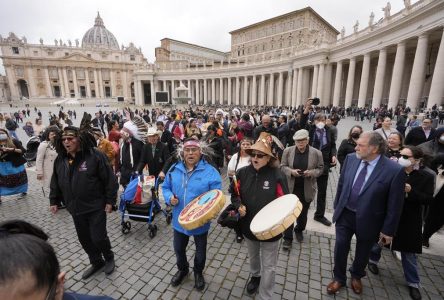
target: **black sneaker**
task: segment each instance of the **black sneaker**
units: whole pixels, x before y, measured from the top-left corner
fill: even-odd
[[[379,269],[378,266],[374,263],[369,262],[367,267],[370,272],[376,275],[380,274],[379,273]]]
[[[205,281],[203,276],[202,273],[199,273],[195,272],[194,275],[195,279],[195,283],[194,287],[199,291],[202,291],[205,287]]]
[[[240,243],[244,240],[243,236],[239,235],[237,235],[236,238],[236,242],[239,243]]]
[[[430,247],[429,243],[429,239],[423,239],[422,241],[422,245],[423,247],[428,249]]]
[[[114,272],[115,267],[115,263],[114,258],[112,258],[110,259],[105,261],[104,271],[106,275],[109,275]]]
[[[303,241],[304,237],[303,238],[303,233],[299,231],[297,231],[295,232],[296,240],[300,243]]]
[[[286,239],[284,239],[282,246],[283,250],[287,251],[291,251],[290,250],[292,246],[292,240]]]
[[[421,294],[418,288],[413,287],[409,286],[409,291],[410,297],[414,300],[421,300],[422,298]]]
[[[175,287],[181,284],[183,280],[188,274],[189,271],[188,270],[184,271],[179,270],[172,278],[171,280],[171,284],[174,288]]]
[[[329,221],[326,217],[322,216],[324,217],[314,217],[314,220],[321,223],[326,226],[330,226],[332,225],[331,221]]]
[[[82,279],[85,280],[92,276],[92,275],[100,270],[105,264],[105,262],[103,261],[99,262],[101,263],[94,264],[89,267],[82,275]]]
[[[247,293],[251,295],[255,293],[257,293],[256,292],[258,288],[260,283],[261,277],[251,277],[251,278],[247,285]]]

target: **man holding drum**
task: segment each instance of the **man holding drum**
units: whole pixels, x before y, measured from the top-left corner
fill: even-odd
[[[186,249],[190,236],[194,236],[196,251],[194,262],[195,288],[198,290],[203,290],[205,286],[203,274],[203,270],[205,266],[206,256],[207,237],[210,226],[210,222],[205,223],[204,225],[192,230],[187,230],[180,225],[178,219],[180,213],[187,204],[200,195],[214,189],[222,189],[222,184],[221,177],[218,171],[209,163],[202,158],[202,153],[199,141],[191,138],[184,141],[183,148],[183,154],[184,160],[178,162],[171,167],[166,175],[164,183],[162,187],[163,194],[167,204],[173,206],[173,215],[172,224],[174,231],[173,243],[177,261],[178,272],[173,277],[171,281],[171,286],[178,286],[183,280],[189,272],[189,266],[186,254]]]
[[[257,213],[270,202],[283,195],[288,194],[288,189],[285,177],[278,167],[271,166],[276,157],[272,154],[270,140],[268,134],[263,132],[256,143],[245,151],[251,156],[251,165],[244,167],[237,171],[238,186],[240,194],[241,204],[239,208],[241,227],[243,235],[245,236],[249,254],[251,278],[247,286],[247,291],[250,295],[254,293],[259,289],[259,293],[257,299],[273,299],[273,289],[275,282],[275,270],[277,262],[280,234],[270,239],[259,241],[250,229],[250,224]]]
[[[324,162],[323,161],[322,152],[308,145],[309,143],[309,133],[306,129],[301,129],[294,134],[293,139],[296,145],[289,147],[284,150],[281,163],[281,169],[287,177],[288,186],[299,199],[303,205],[303,209],[297,220],[297,224],[294,229],[297,241],[302,243],[303,237],[303,233],[307,223],[307,215],[310,204],[313,200],[317,191],[317,183],[316,178],[322,175]],[[285,232],[283,246],[284,250],[290,250],[293,238],[293,224]]]

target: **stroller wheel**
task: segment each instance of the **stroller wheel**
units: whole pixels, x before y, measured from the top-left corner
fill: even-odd
[[[125,234],[129,233],[131,229],[131,223],[129,221],[125,221],[127,222],[122,223],[122,233]]]

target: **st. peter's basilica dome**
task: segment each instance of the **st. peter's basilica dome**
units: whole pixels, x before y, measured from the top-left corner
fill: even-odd
[[[108,30],[105,27],[102,19],[98,13],[97,17],[96,17],[94,26],[87,31],[84,35],[82,41],[82,47],[87,48],[101,48],[106,49],[119,50],[119,45],[114,35]]]

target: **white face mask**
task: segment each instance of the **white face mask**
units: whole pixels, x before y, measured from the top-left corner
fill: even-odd
[[[401,156],[398,160],[398,164],[399,164],[404,167],[407,168],[405,167],[409,167],[413,164],[412,163],[409,159],[406,159],[402,157]]]
[[[440,138],[440,140],[443,144],[444,142],[444,138],[443,134]]]
[[[318,122],[316,125],[317,128],[319,129],[323,129],[325,127],[325,123],[323,122]]]

